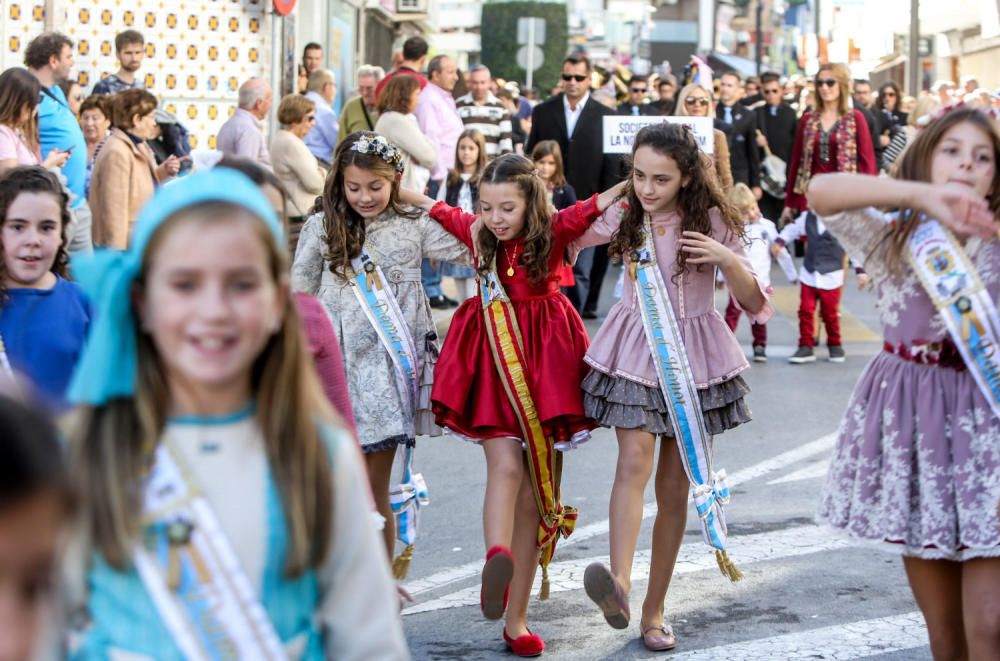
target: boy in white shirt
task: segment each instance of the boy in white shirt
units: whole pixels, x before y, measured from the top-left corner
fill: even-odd
[[[770,273],[772,265],[772,246],[779,236],[775,224],[761,215],[755,196],[749,187],[739,182],[729,194],[729,200],[745,224],[745,246],[752,268],[765,288],[770,289]],[[767,362],[766,348],[767,338],[766,324],[751,323],[753,360],[760,363]],[[738,325],[742,311],[731,295],[725,314],[725,320],[734,333]],[[795,282],[796,276],[793,260],[785,250],[775,256],[791,282]]]

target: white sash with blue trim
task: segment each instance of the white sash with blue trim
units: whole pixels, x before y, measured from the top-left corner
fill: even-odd
[[[351,260],[355,276],[350,282],[361,307],[395,366],[399,391],[405,409],[411,419],[417,414],[420,368],[415,344],[412,335],[397,301],[380,266],[372,258],[363,246],[360,256]]]
[[[930,298],[944,321],[950,335],[982,393],[991,406],[994,416],[1000,416],[1000,315],[968,256],[952,234],[936,220],[928,220],[916,226],[908,242],[908,259]]]
[[[145,487],[143,522],[145,532],[143,541],[135,546],[133,556],[135,567],[172,638],[186,659],[195,661],[238,660],[284,660],[288,658],[281,641],[210,506],[191,477],[178,462],[166,439],[157,449],[153,468]]]
[[[643,244],[629,255],[629,273],[633,280],[648,347],[653,357],[661,392],[670,411],[670,417],[685,471],[693,488],[693,498],[702,526],[703,537],[706,543],[715,549],[720,571],[734,582],[743,577],[726,553],[727,531],[723,509],[730,499],[725,470],[713,471],[710,435],[705,427],[699,396],[678,322],[674,314],[657,260],[650,219],[647,213],[644,220]]]

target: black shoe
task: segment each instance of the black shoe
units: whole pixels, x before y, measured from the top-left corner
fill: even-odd
[[[766,353],[765,347],[761,345],[757,345],[753,347],[753,361],[760,363],[766,363],[768,359]]]
[[[598,316],[595,310],[591,309],[584,309],[581,314],[582,319],[597,319]]]
[[[816,359],[813,348],[808,346],[800,346],[794,355],[789,358],[789,362],[793,364],[802,364],[811,362],[815,362]]]
[[[452,307],[454,302],[442,295],[428,298],[430,305],[433,309],[448,309]]]
[[[829,351],[828,361],[835,363],[842,363],[846,361],[846,355],[842,346],[838,345],[832,345],[828,347]]]
[[[460,304],[459,302],[446,296],[442,295],[442,297],[446,303],[448,308],[457,308]]]

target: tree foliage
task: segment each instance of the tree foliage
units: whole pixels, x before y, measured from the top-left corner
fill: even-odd
[[[541,46],[544,56],[542,66],[534,72],[533,85],[543,92],[542,97],[546,97],[546,92],[557,84],[561,71],[561,64],[568,50],[568,18],[566,5],[562,2],[539,2],[517,0],[509,2],[490,2],[483,5],[481,23],[481,59],[495,77],[518,81],[523,85],[527,79],[526,72],[517,62],[517,54],[521,45],[517,43],[517,22],[520,17],[544,18],[546,24],[545,41]]]

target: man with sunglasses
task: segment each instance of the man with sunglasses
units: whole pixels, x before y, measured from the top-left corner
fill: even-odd
[[[648,77],[644,76],[632,75],[629,85],[629,91],[627,100],[618,106],[617,110],[620,115],[640,116],[643,115],[654,115],[659,114],[653,106],[647,102],[649,89]]]
[[[870,133],[877,163],[881,163],[883,149],[879,139],[879,123],[873,108],[874,101],[871,81],[864,79],[854,79],[851,81],[852,87],[852,98],[854,107],[861,112],[865,119]]]
[[[730,153],[730,161],[734,183],[743,183],[751,188],[755,195],[759,200],[763,194],[760,185],[760,157],[756,137],[757,120],[755,113],[739,102],[742,94],[741,76],[734,71],[727,71],[719,77],[719,103],[716,109],[716,127],[726,134]]]
[[[798,120],[795,110],[784,101],[783,92],[779,74],[772,72],[766,72],[761,77],[761,93],[765,104],[756,109],[757,128],[759,132],[757,141],[759,146],[766,149],[786,163],[786,170],[791,157]],[[765,218],[777,221],[783,210],[783,198],[778,198],[764,191],[759,203],[760,211]]]
[[[555,140],[562,150],[566,179],[576,192],[579,199],[585,199],[616,184],[622,177],[620,156],[613,154],[603,154],[603,116],[617,114],[593,99],[590,94],[591,62],[582,55],[572,54],[563,60],[561,77],[563,92],[535,106],[532,115],[532,127],[525,148],[525,153],[530,153],[536,144],[543,140]],[[602,282],[607,268],[606,246],[588,248],[581,252],[573,268],[576,284],[564,290],[569,299],[585,318],[596,318],[596,310]]]

